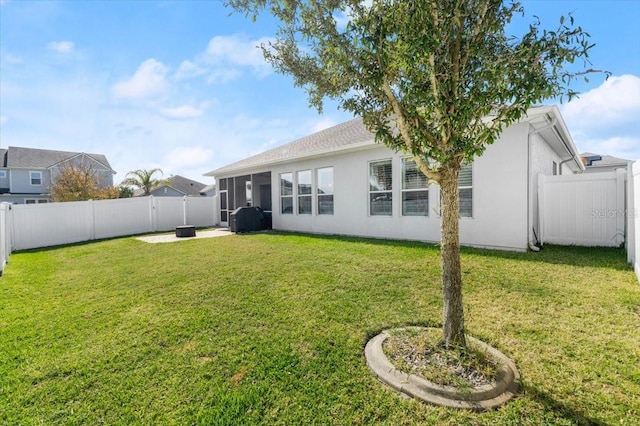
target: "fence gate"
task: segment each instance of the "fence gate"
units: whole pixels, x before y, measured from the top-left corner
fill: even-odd
[[[538,175],[538,201],[541,234],[540,238],[543,243],[589,246],[605,246],[616,247],[624,244],[626,232],[626,172],[622,169],[615,172],[551,176]]]

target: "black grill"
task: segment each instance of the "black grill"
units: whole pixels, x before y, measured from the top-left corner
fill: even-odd
[[[230,228],[231,232],[240,233],[244,233],[258,231],[265,229],[267,229],[267,225],[264,213],[262,209],[258,207],[239,207],[230,214]]]

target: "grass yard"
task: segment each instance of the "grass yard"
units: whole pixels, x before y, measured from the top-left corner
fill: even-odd
[[[362,351],[367,339],[383,329],[411,324],[438,326],[441,322],[439,251],[435,246],[417,243],[330,238],[274,233],[151,244],[128,238],[14,254],[0,282],[0,425],[110,424],[202,424],[363,425],[464,424],[509,425],[640,424],[640,287],[621,250],[549,247],[540,253],[512,253],[465,249],[462,256],[467,331],[512,357],[522,373],[521,395],[499,410],[477,413],[434,407],[403,398],[383,386],[368,372]]]

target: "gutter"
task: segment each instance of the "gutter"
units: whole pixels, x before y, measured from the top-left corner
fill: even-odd
[[[584,173],[584,167],[582,163],[576,154],[572,154],[564,139],[559,133],[556,127],[554,125],[552,128],[557,137],[559,138],[567,152],[571,157],[567,159],[560,162],[559,167],[559,171],[562,175],[562,166],[563,164],[571,161],[575,161],[578,168],[580,172],[578,173]]]

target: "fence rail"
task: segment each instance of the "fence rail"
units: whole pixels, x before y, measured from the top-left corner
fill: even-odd
[[[0,211],[0,229],[1,233],[0,254],[4,266],[11,251],[74,243],[78,242],[151,232],[171,230],[180,225],[213,226],[218,222],[215,208],[215,199],[211,197],[155,197],[151,196],[124,199],[55,203],[28,205],[11,205],[3,202]]]

